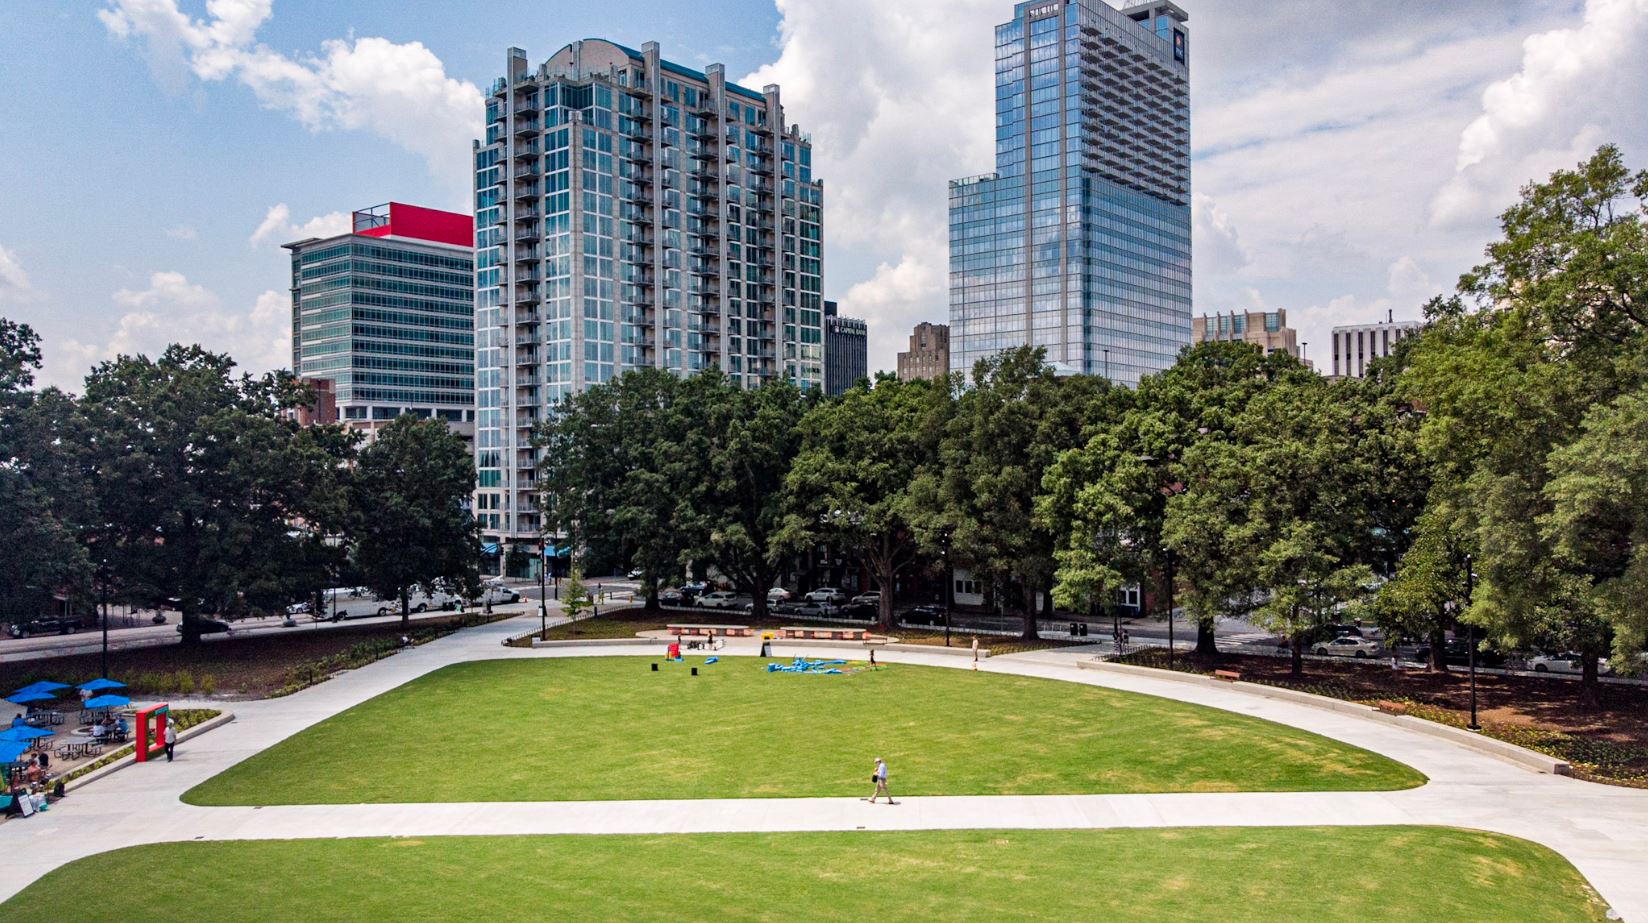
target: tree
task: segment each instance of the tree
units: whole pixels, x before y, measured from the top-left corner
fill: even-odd
[[[569,619],[576,620],[593,605],[587,588],[582,578],[582,569],[575,558],[569,566],[568,578],[560,599],[561,607]]]
[[[375,439],[360,451],[352,481],[355,522],[352,530],[354,561],[364,584],[382,599],[398,599],[403,627],[410,622],[410,595],[414,587],[437,588],[471,597],[478,595],[478,526],[466,506],[476,481],[473,460],[463,441],[441,421],[402,415],[378,431]]]
[[[640,570],[648,607],[656,607],[659,587],[682,571],[681,550],[695,543],[687,531],[693,517],[681,507],[684,497],[679,485],[699,483],[704,477],[701,457],[682,450],[702,405],[695,398],[715,391],[709,375],[684,380],[662,369],[632,371],[567,398],[535,434],[541,453],[537,476],[546,540],[566,535],[598,559]]]
[[[1446,672],[1445,648],[1446,632],[1455,626],[1458,613],[1466,602],[1467,574],[1470,564],[1463,537],[1449,528],[1452,518],[1442,513],[1439,506],[1438,511],[1421,519],[1417,538],[1403,555],[1394,578],[1380,588],[1371,611],[1390,637],[1405,637],[1424,641],[1429,647],[1428,671]]]
[[[895,595],[899,577],[919,560],[918,522],[929,507],[920,501],[921,485],[934,477],[938,460],[938,443],[951,406],[947,383],[924,380],[903,381],[883,373],[870,388],[860,384],[837,399],[814,406],[800,421],[801,445],[786,483],[792,499],[785,525],[784,544],[795,552],[820,541],[828,541],[850,552],[872,576],[880,593],[878,621],[883,629],[893,628]]]
[[[1001,583],[1015,583],[1020,593],[1025,638],[1037,637],[1037,597],[1041,594],[1050,613],[1057,541],[1047,522],[1036,517],[1036,503],[1046,473],[1061,453],[1080,444],[1082,431],[1110,384],[1093,376],[1058,377],[1045,361],[1045,350],[1021,347],[978,362],[973,371],[973,386],[959,397],[940,450],[944,468],[943,498],[954,524],[954,544],[965,558]]]
[[[344,462],[281,414],[301,401],[302,390],[289,375],[234,376],[232,359],[197,348],[173,345],[156,360],[126,356],[96,366],[88,378],[83,403],[93,435],[89,450],[101,520],[98,529],[99,552],[122,577],[127,597],[140,604],[177,606],[182,614],[182,640],[187,644],[198,642],[201,613],[232,611],[249,593],[266,602],[296,598],[308,590],[284,565],[301,554],[303,534],[298,528],[311,501],[310,485],[327,481],[330,469]]]
[[[1314,630],[1333,621],[1345,604],[1361,598],[1373,573],[1366,565],[1347,565],[1327,548],[1333,546],[1318,523],[1294,520],[1279,525],[1279,531],[1259,553],[1256,577],[1268,592],[1253,613],[1257,623],[1288,638],[1291,656],[1291,675],[1297,679],[1303,675],[1303,641]]]
[[[1549,464],[1551,477],[1542,491],[1550,509],[1540,517],[1541,536],[1552,546],[1566,577],[1561,594],[1595,615],[1599,626],[1611,629],[1614,660],[1621,672],[1639,672],[1639,658],[1648,640],[1648,514],[1648,389],[1645,385],[1587,414],[1580,437],[1552,453]],[[1588,660],[1584,670],[1595,671],[1595,660]],[[1571,646],[1586,647],[1584,638]]]
[[[1484,309],[1472,314],[1460,298],[1429,305],[1433,325],[1416,345],[1404,388],[1429,414],[1420,434],[1423,447],[1445,489],[1461,497],[1450,524],[1477,548],[1479,581],[1464,620],[1482,626],[1502,646],[1562,646],[1578,650],[1587,667],[1582,679],[1583,702],[1594,707],[1601,701],[1594,660],[1608,651],[1615,618],[1598,588],[1616,578],[1573,552],[1597,545],[1592,527],[1616,528],[1589,515],[1582,501],[1558,514],[1555,506],[1581,497],[1580,480],[1550,485],[1586,454],[1561,455],[1563,447],[1581,440],[1590,409],[1608,405],[1642,385],[1648,358],[1648,173],[1627,171],[1618,150],[1607,145],[1575,170],[1558,171],[1543,183],[1530,185],[1501,217],[1502,237],[1487,247],[1487,261],[1460,279],[1459,291]]]
[[[768,592],[780,575],[788,550],[781,532],[789,505],[785,484],[801,442],[799,423],[814,400],[786,382],[773,379],[753,389],[741,389],[717,374],[703,376],[691,403],[683,403],[681,411],[692,414],[697,425],[677,451],[701,460],[704,474],[697,482],[674,486],[689,500],[678,508],[693,542],[684,556],[709,558],[739,590],[750,595],[756,619],[766,618]]]
[[[21,619],[38,614],[58,589],[85,590],[91,563],[81,540],[91,516],[88,485],[82,462],[85,435],[79,410],[72,398],[52,388],[39,395],[29,390],[40,363],[39,338],[29,326],[0,318],[0,511],[0,547],[6,548],[7,564],[0,568],[0,607]]]

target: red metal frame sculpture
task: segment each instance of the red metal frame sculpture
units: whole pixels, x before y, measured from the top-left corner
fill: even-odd
[[[169,720],[169,706],[165,704],[158,704],[140,709],[136,713],[135,742],[135,761],[144,763],[149,757],[164,754],[166,728]],[[151,719],[155,720],[152,741],[149,732]]]

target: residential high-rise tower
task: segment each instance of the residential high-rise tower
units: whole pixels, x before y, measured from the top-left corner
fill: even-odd
[[[811,140],[786,120],[777,85],[753,91],[728,81],[720,64],[698,71],[664,60],[655,42],[636,49],[588,38],[565,46],[535,68],[521,49],[509,48],[505,75],[494,83],[486,102],[486,136],[474,144],[476,235],[478,517],[488,544],[502,542],[535,552],[541,524],[535,510],[533,428],[562,397],[631,369],[656,367],[685,375],[715,367],[747,387],[778,377],[810,389],[823,386],[822,184],[812,176]]]
[[[996,172],[951,182],[950,189],[950,301],[952,366],[968,370],[976,360],[1027,343],[1046,348],[1048,361],[1087,374],[1105,374],[1127,385],[1171,365],[1191,334],[1191,225],[1189,47],[1186,12],[1168,0],[1141,0],[1118,11],[1103,0],[1036,0],[1015,4],[1013,19],[996,29]]]

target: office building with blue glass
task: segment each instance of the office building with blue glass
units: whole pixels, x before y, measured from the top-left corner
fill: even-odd
[[[823,387],[822,183],[813,177],[811,140],[786,120],[778,85],[752,90],[728,81],[720,64],[698,71],[662,59],[657,42],[634,49],[596,38],[566,45],[534,68],[521,49],[508,49],[505,75],[494,82],[486,101],[486,135],[474,144],[476,283],[477,490],[475,507],[485,541],[511,552],[535,553],[541,527],[535,501],[533,429],[562,398],[632,369],[657,368],[684,375],[715,367],[745,387],[780,378],[806,389]]]
[[[1172,2],[1138,2],[1118,10],[1102,0],[1039,0],[1015,5],[1013,19],[995,30],[996,171],[950,183],[950,327],[952,368],[968,373],[977,360],[1026,343],[1046,348],[1048,360],[1068,371],[1103,375],[1129,385],[1172,364],[1191,336],[1191,214],[1188,16]]]

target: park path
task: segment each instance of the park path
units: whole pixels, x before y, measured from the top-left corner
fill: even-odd
[[[1624,920],[1648,923],[1648,791],[1606,786],[1538,773],[1438,738],[1366,718],[1223,687],[1203,687],[1155,677],[1077,669],[1080,653],[1049,651],[987,659],[980,666],[989,672],[1043,677],[1154,695],[1237,712],[1321,734],[1407,763],[1431,779],[1421,788],[1395,792],[910,797],[890,806],[833,798],[210,807],[183,805],[178,798],[185,790],[306,727],[444,665],[468,660],[657,653],[657,646],[588,647],[524,650],[501,647],[502,638],[530,628],[526,617],[473,628],[398,654],[285,698],[235,704],[236,721],[181,744],[177,762],[136,765],[77,791],[44,815],[0,825],[0,849],[8,858],[8,875],[0,877],[0,901],[60,864],[110,849],[162,841],[375,836],[662,833],[833,830],[1440,824],[1486,830],[1539,841],[1572,861]],[[968,659],[939,653],[883,652],[878,660],[956,668],[969,668]],[[755,645],[733,643],[722,655],[753,655]],[[817,647],[790,651],[780,645],[777,653],[829,654]]]

